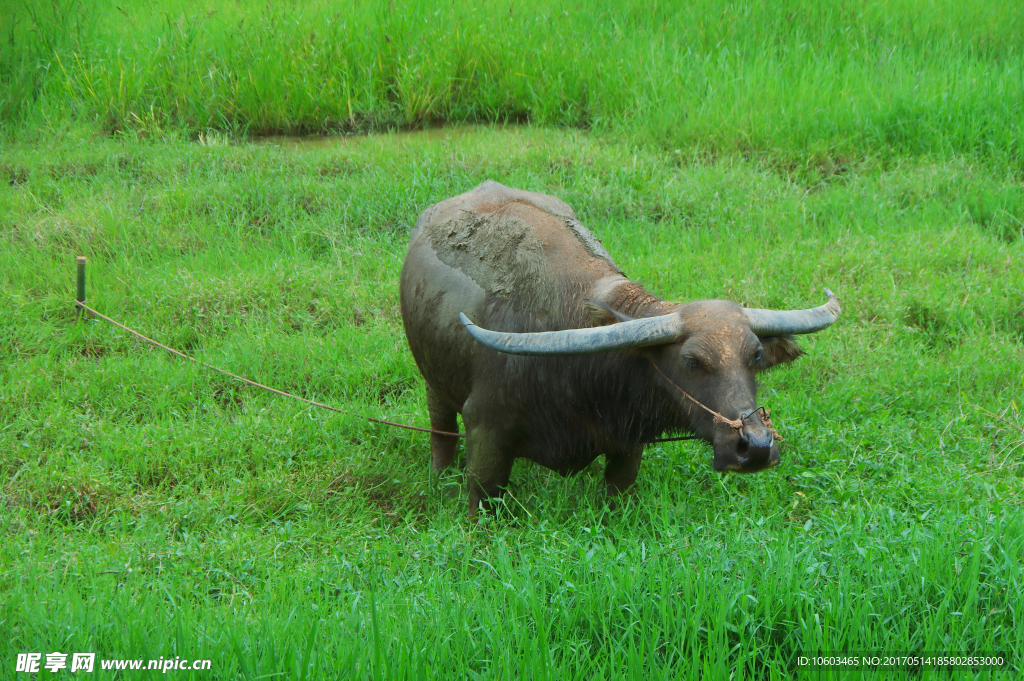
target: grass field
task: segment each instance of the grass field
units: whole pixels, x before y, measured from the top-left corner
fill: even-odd
[[[166,4],[166,12],[105,18],[89,3],[5,14],[12,38],[0,47],[3,147],[0,168],[0,484],[0,676],[9,676],[19,652],[95,652],[100,659],[210,658],[210,671],[169,672],[182,679],[429,678],[504,679],[847,678],[842,670],[810,674],[796,659],[819,652],[1006,654],[1004,669],[877,672],[859,678],[1017,678],[1024,670],[1024,506],[1024,194],[1021,155],[1021,19],[1008,3],[768,4],[702,14],[706,7],[642,12],[624,2],[590,14],[572,5],[538,3],[525,29],[498,21],[511,5],[488,3],[478,24],[416,6],[404,19],[370,3],[347,14],[328,4],[245,14]],[[789,308],[821,304],[825,285],[842,297],[844,314],[835,327],[802,340],[808,356],[762,377],[762,398],[785,440],[780,467],[756,476],[715,475],[704,443],[667,443],[647,450],[634,496],[610,511],[599,466],[569,479],[520,462],[506,506],[478,524],[469,523],[462,475],[430,475],[428,438],[284,400],[175,359],[96,319],[75,321],[74,255],[89,256],[89,304],[152,337],[255,380],[364,414],[428,426],[422,383],[403,336],[396,287],[409,227],[424,207],[489,179],[565,198],[629,274],[669,300],[723,297],[751,306]],[[313,142],[240,139],[240,133],[403,128],[462,121],[488,123],[441,130],[338,137]],[[417,77],[433,108],[418,109],[381,75],[427,52]],[[316,18],[345,17],[331,26],[335,54],[289,52]],[[664,78],[693,84],[700,69],[705,103],[654,97]],[[242,91],[243,79],[187,77],[202,71],[239,73],[248,64],[259,91]],[[353,105],[315,84],[349,73]],[[472,79],[452,65],[458,53],[473,61]],[[146,673],[97,671],[97,678],[137,679]],[[572,84],[587,82],[585,117]],[[513,52],[525,59],[525,72],[505,68]]]
[[[736,152],[765,156],[786,167],[812,162],[836,167],[866,157],[889,163],[905,155],[972,154],[1023,170],[1021,140],[1024,111],[1024,17],[1016,0],[898,0],[890,2],[784,0],[759,3],[602,1],[588,4],[565,0],[428,3],[421,0],[236,4],[166,0],[143,3],[54,0],[11,7],[0,15],[0,120],[58,127],[66,120],[84,120],[108,131],[160,137],[166,130],[224,130],[239,133],[362,131],[455,122],[521,122],[609,131],[669,150],[688,149],[710,156]]]

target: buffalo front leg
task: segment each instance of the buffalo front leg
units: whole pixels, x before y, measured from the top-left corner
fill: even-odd
[[[471,517],[475,516],[480,508],[491,512],[492,506],[489,499],[501,496],[508,483],[515,458],[508,453],[506,444],[494,430],[481,426],[467,425],[467,437],[466,448],[467,454],[466,473]]]
[[[428,409],[432,430],[454,433],[458,433],[457,411],[446,404],[431,386],[427,383],[426,392]],[[456,455],[458,437],[431,433],[431,444],[432,466],[434,470],[439,472],[450,466]]]
[[[636,479],[642,458],[643,446],[638,446],[632,449],[606,455],[605,477],[608,495],[613,497],[629,490],[633,485]]]

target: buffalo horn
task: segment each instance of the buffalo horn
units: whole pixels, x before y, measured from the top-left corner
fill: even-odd
[[[841,311],[839,299],[826,287],[824,291],[828,297],[828,303],[811,309],[778,311],[759,309],[743,309],[750,323],[751,329],[757,336],[766,337],[812,333],[825,329],[837,320]]]
[[[673,342],[679,339],[683,332],[682,320],[675,314],[644,318],[598,327],[534,333],[512,333],[491,331],[476,326],[464,314],[460,313],[460,320],[472,337],[485,346],[500,352],[509,354],[549,356],[560,355],[580,355],[648,346]]]

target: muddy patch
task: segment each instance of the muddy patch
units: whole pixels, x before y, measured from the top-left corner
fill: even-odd
[[[433,126],[416,129],[369,133],[355,133],[312,135],[272,135],[256,136],[248,140],[253,144],[278,148],[283,151],[294,152],[352,147],[371,141],[385,139],[392,141],[401,141],[440,142],[453,141],[473,133],[504,132],[523,127],[514,123],[505,125],[470,124],[453,126]]]

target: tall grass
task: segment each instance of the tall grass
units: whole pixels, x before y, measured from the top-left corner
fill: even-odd
[[[694,149],[713,154],[734,151],[761,153],[786,162],[842,162],[851,158],[967,154],[1021,164],[1021,122],[1024,118],[1024,15],[1015,1],[862,2],[794,0],[755,3],[602,1],[585,5],[564,0],[428,3],[364,2],[243,5],[201,2],[115,3],[109,0],[55,1],[51,8],[16,7],[5,13],[0,65],[0,114],[11,130],[26,122],[87,120],[110,132],[129,130],[144,134],[179,128],[247,133],[361,131],[456,122],[530,121],[539,124],[614,130],[673,149]]]

